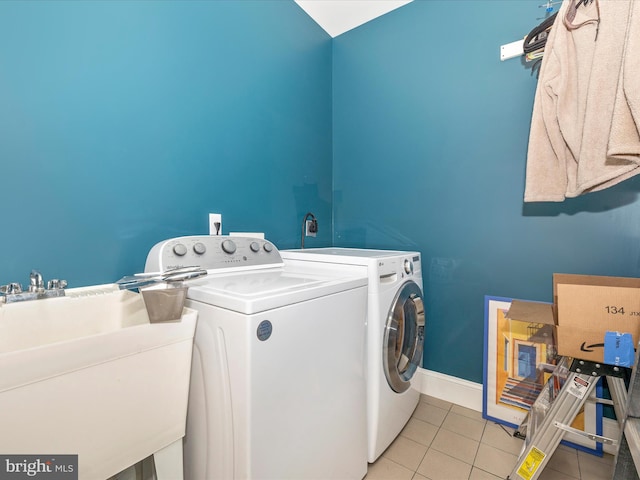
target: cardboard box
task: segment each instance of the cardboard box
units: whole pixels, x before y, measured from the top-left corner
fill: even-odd
[[[564,274],[553,274],[554,305],[514,300],[508,314],[509,318],[517,318],[521,320],[554,325],[554,333],[558,355],[605,363],[605,337],[607,337],[607,362],[623,366],[631,366],[635,358],[633,351],[627,348],[629,344],[637,346],[640,339],[640,278],[615,277]],[[614,332],[631,335],[632,342],[626,341],[627,337],[616,334],[607,336],[607,332]]]
[[[558,354],[598,362],[605,362],[605,336],[607,332],[631,333],[633,345],[637,345],[640,335],[640,278],[553,274],[554,296],[554,308]],[[612,357],[610,350],[608,358],[620,357],[618,365],[627,366],[629,352],[623,352]]]

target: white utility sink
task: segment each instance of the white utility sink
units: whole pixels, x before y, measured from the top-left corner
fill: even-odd
[[[118,289],[115,284],[68,290],[65,297],[0,304],[0,453],[33,455],[78,454],[79,479],[106,479],[154,453],[158,478],[182,478],[182,439],[184,435],[193,339],[197,317],[197,311],[185,308],[179,321],[150,324],[141,294]]]

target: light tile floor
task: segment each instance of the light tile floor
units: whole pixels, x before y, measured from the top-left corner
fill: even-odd
[[[481,413],[431,397],[423,395],[412,417],[398,437],[374,464],[369,465],[365,480],[488,480],[507,479],[516,463],[524,441],[512,436],[514,430],[483,419]],[[612,476],[613,456],[608,454],[599,457],[561,445],[555,452],[538,480],[607,480]]]

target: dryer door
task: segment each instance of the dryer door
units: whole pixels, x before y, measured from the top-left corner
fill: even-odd
[[[388,315],[384,333],[383,346],[383,365],[386,378],[391,388],[398,393],[406,391],[410,385],[410,380],[416,371],[421,361],[422,357],[424,338],[425,316],[422,292],[419,286],[414,281],[407,281],[399,290],[392,304]]]

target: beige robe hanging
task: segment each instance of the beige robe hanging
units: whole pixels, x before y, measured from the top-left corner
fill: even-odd
[[[639,164],[624,158],[607,156],[614,106],[618,90],[630,9],[636,1],[630,0],[594,0],[586,6],[581,5],[577,10],[573,25],[588,21],[594,21],[575,29],[568,29],[562,21],[568,9],[575,5],[575,0],[564,0],[547,40],[535,96],[527,158],[524,202],[556,201],[609,187],[640,172]]]
[[[614,158],[635,162],[640,162],[640,2],[636,0],[632,4],[628,20],[625,46],[613,115],[609,143],[608,156]]]

